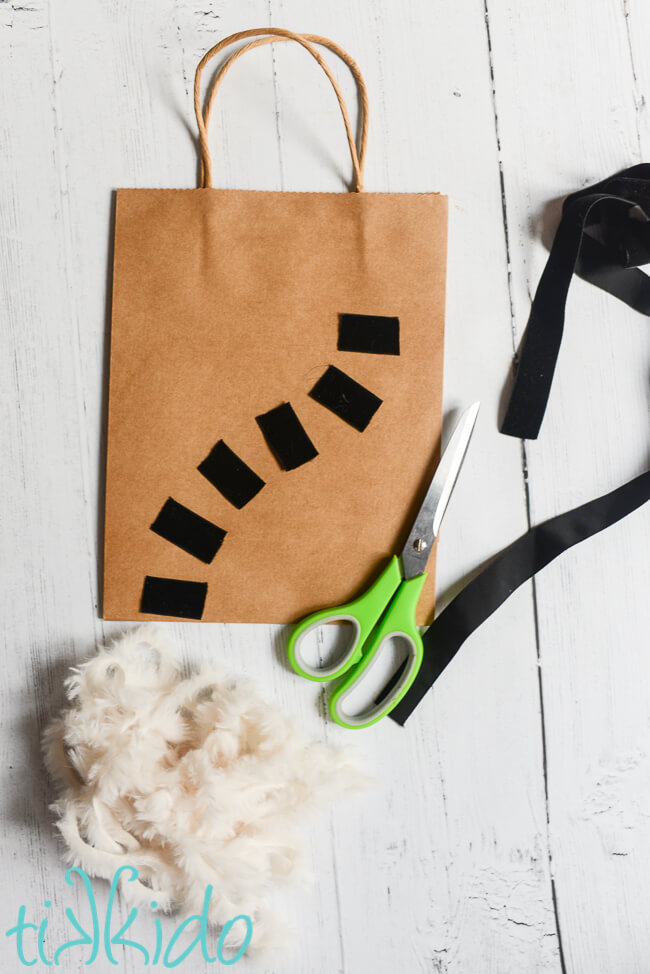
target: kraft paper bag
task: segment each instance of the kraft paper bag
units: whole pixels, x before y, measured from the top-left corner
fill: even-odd
[[[368,123],[365,85],[355,62],[331,40],[277,29],[247,30],[222,41],[206,54],[196,70],[195,101],[202,156],[202,187],[192,190],[120,189],[116,205],[107,461],[103,616],[107,619],[187,618],[206,621],[286,623],[324,605],[343,603],[373,579],[392,552],[399,551],[438,458],[441,428],[447,198],[438,194],[365,193],[361,184]],[[213,188],[206,127],[216,86],[235,59],[258,44],[290,39],[300,44],[324,70],[339,100],[353,163],[353,190],[339,193],[242,191]],[[314,44],[324,45],[343,59],[356,79],[363,121],[357,150],[343,98],[330,69]],[[204,65],[229,43],[253,37],[224,64],[202,113],[199,84]],[[420,623],[429,622],[435,602],[432,565],[420,602]]]

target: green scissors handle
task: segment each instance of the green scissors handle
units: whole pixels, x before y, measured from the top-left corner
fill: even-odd
[[[427,490],[400,556],[392,557],[377,580],[360,598],[333,608],[327,608],[309,615],[292,630],[288,642],[288,656],[293,670],[307,679],[320,682],[344,678],[330,696],[329,707],[332,718],[340,725],[349,728],[362,728],[374,724],[391,711],[411,687],[423,660],[423,644],[415,620],[415,610],[426,576],[425,568],[467,449],[480,404],[476,403],[465,410],[456,427]],[[348,697],[359,683],[367,678],[378,660],[387,654],[381,652],[395,641],[407,649],[406,659],[371,704],[359,713],[350,715],[344,708]],[[338,621],[352,624],[353,636],[342,656],[330,665],[315,667],[306,661],[302,651],[306,637],[322,626]]]
[[[288,656],[293,669],[300,675],[311,680],[321,682],[336,679],[347,674],[347,678],[333,692],[329,701],[330,714],[337,723],[348,728],[362,728],[375,723],[388,713],[401,699],[410,687],[422,661],[423,645],[415,621],[415,610],[426,574],[402,581],[399,558],[394,556],[376,581],[360,598],[341,606],[322,610],[308,616],[293,629],[288,642]],[[407,650],[407,661],[392,692],[358,715],[347,714],[343,708],[346,698],[364,677],[368,676],[373,663],[380,658],[380,649],[392,639],[402,640]],[[324,625],[335,622],[350,622],[354,629],[354,636],[343,656],[327,667],[314,667],[307,663],[302,654],[302,645],[309,634]]]

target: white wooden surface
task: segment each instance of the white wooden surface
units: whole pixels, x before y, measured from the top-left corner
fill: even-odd
[[[499,397],[546,253],[540,239],[548,202],[621,167],[650,158],[648,111],[650,8],[643,0],[454,0],[236,0],[0,0],[0,289],[2,440],[0,475],[4,665],[0,671],[0,933],[14,923],[19,902],[40,920],[49,896],[51,944],[65,940],[63,910],[76,896],[62,884],[64,869],[47,808],[51,795],[39,758],[38,733],[59,704],[65,669],[121,627],[98,620],[97,607],[111,194],[117,186],[192,186],[197,175],[190,87],[196,61],[206,48],[230,31],[267,24],[326,34],[343,44],[361,64],[372,95],[368,190],[441,190],[451,196],[445,411],[478,397],[484,402],[477,435],[440,541],[440,601],[464,576],[532,524],[604,492],[648,467],[649,323],[594,288],[574,282],[558,374],[542,435],[525,447],[495,431]],[[649,511],[644,510],[565,556],[515,595],[468,643],[404,731],[389,722],[354,737],[378,777],[372,793],[338,807],[309,832],[316,880],[313,890],[284,897],[279,907],[296,925],[293,953],[278,963],[241,962],[238,969],[257,972],[446,972],[450,974],[647,974],[650,963],[650,810]],[[342,127],[333,96],[305,53],[286,44],[254,51],[228,78],[213,121],[215,184],[247,188],[339,189],[348,164]],[[237,670],[256,674],[272,695],[319,734],[338,740],[343,732],[321,721],[315,692],[280,665],[285,631],[269,627],[174,624],[170,627],[188,661],[215,654]],[[13,942],[0,935],[1,970],[19,970]],[[142,960],[129,954],[119,969],[135,972]],[[85,970],[80,952],[61,969]]]

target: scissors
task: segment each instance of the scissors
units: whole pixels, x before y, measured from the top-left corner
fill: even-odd
[[[426,576],[426,566],[467,450],[474,428],[480,404],[476,402],[467,408],[461,416],[431,481],[401,554],[393,556],[380,576],[362,596],[344,605],[324,609],[309,615],[294,627],[290,635],[287,648],[290,663],[298,674],[309,680],[323,682],[347,676],[330,696],[329,709],[332,717],[339,725],[353,729],[370,726],[388,714],[409,690],[421,665],[423,654],[423,643],[415,621],[415,610]],[[373,702],[359,713],[351,715],[343,710],[346,699],[368,674],[394,639],[406,650],[406,659]],[[332,623],[349,623],[352,627],[352,641],[333,664],[313,667],[303,656],[304,642],[323,626]]]

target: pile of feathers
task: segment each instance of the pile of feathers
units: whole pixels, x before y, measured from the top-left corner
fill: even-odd
[[[314,741],[275,706],[263,701],[249,680],[234,679],[210,664],[185,677],[164,634],[154,625],[134,628],[71,672],[65,686],[69,705],[47,728],[43,740],[46,764],[56,783],[58,799],[52,807],[72,865],[110,881],[120,865],[136,867],[139,880],[121,884],[121,895],[133,906],[149,905],[154,898],[160,910],[188,915],[202,911],[207,885],[213,885],[208,921],[219,929],[236,915],[247,914],[253,922],[251,949],[281,948],[289,937],[286,924],[271,904],[277,882],[308,880],[301,824],[333,799],[364,786],[367,780],[348,751]],[[233,926],[230,946],[237,947],[237,930]]]

